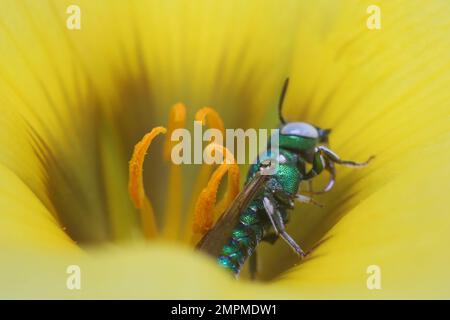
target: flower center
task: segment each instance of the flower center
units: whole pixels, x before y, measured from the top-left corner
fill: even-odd
[[[168,193],[169,202],[165,216],[165,222],[161,231],[157,231],[154,212],[150,201],[145,192],[143,181],[143,166],[145,155],[155,137],[161,133],[167,133],[164,150],[164,157],[166,161],[170,161],[170,156],[174,143],[171,139],[172,131],[184,127],[186,114],[185,105],[178,103],[172,107],[169,117],[168,130],[163,127],[155,127],[136,144],[132,157],[129,163],[129,177],[128,190],[135,207],[139,210],[141,223],[144,234],[147,239],[152,239],[159,235],[169,239],[180,239],[180,228],[183,217],[180,195],[182,184],[181,166],[170,162],[170,173]],[[194,243],[211,228],[217,216],[227,208],[234,199],[239,191],[239,168],[234,160],[230,163],[226,162],[222,164],[211,174],[213,167],[209,165],[204,165],[201,170],[191,203],[195,203],[188,212],[186,227],[183,232],[183,238]],[[207,120],[210,126],[224,132],[223,122],[217,112],[211,108],[206,107],[199,110],[195,116],[196,120],[206,124]],[[222,200],[216,205],[218,189],[223,178],[228,172],[228,179],[227,190]],[[232,154],[223,146],[212,142],[211,146],[214,152],[220,152],[225,158]],[[212,175],[208,183],[204,183],[210,175]]]

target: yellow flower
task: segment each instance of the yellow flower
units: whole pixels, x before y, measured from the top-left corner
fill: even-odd
[[[206,1],[23,1],[5,0],[0,15],[0,297],[53,298],[450,298],[449,254],[450,226],[448,190],[450,186],[450,113],[450,33],[448,1],[377,1],[381,14],[381,30],[370,30],[367,26],[369,1]],[[210,105],[224,117],[225,127],[271,128],[277,125],[275,105],[281,84],[287,75],[292,81],[285,103],[285,118],[332,128],[331,145],[340,155],[359,161],[374,153],[378,159],[362,170],[339,168],[335,189],[319,198],[326,208],[297,206],[287,229],[304,248],[313,250],[310,257],[300,264],[284,243],[261,244],[261,282],[235,281],[206,256],[195,251],[180,231],[192,222],[179,220],[177,214],[192,212],[192,199],[199,190],[194,180],[205,182],[211,171],[193,166],[174,167],[160,157],[164,150],[163,139],[156,139],[146,159],[142,181],[156,217],[156,225],[142,232],[139,216],[128,196],[128,161],[136,144],[150,128],[166,124],[169,107],[180,100],[187,105],[186,119],[193,119],[197,109]],[[81,272],[81,290],[69,290],[66,285],[69,265],[79,265]],[[67,28],[67,8],[75,3],[81,10],[81,30]],[[368,269],[375,264],[381,272],[381,290],[367,289]],[[151,242],[143,239],[158,228],[164,235]]]

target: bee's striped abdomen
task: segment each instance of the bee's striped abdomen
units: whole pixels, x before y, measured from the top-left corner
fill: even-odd
[[[250,205],[241,213],[238,225],[233,230],[230,238],[227,243],[223,248],[221,254],[218,258],[218,261],[220,265],[232,271],[236,274],[238,274],[246,259],[251,256],[263,237],[264,233],[264,229],[260,214],[261,207],[259,200],[255,200],[250,203]]]

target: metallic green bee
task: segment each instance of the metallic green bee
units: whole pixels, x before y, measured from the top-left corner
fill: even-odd
[[[297,194],[301,181],[309,181],[326,169],[330,174],[330,180],[323,190],[310,193],[315,194],[327,192],[333,187],[335,180],[335,163],[353,167],[366,166],[372,157],[363,163],[343,160],[327,147],[330,130],[325,130],[303,122],[286,122],[282,115],[282,107],[288,84],[288,78],[284,84],[280,97],[278,106],[279,116],[281,123],[279,138],[279,150],[276,155],[269,150],[250,167],[246,183],[243,189],[230,206],[222,215],[212,229],[198,243],[197,248],[217,258],[218,264],[238,275],[246,259],[250,257],[250,271],[253,277],[256,272],[256,256],[255,251],[259,243],[264,240],[272,243],[280,237],[302,258],[307,255],[290,235],[285,231],[285,226],[288,221],[288,211],[294,207],[294,201],[317,204],[310,196]],[[275,161],[277,165],[275,171],[271,175],[263,174]],[[306,163],[311,164],[311,170],[306,169]]]

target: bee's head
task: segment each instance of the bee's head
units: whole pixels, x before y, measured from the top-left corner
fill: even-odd
[[[313,148],[319,144],[328,144],[328,136],[331,131],[330,129],[322,129],[305,122],[285,122],[280,126],[279,147],[289,149],[296,151],[307,151]]]
[[[285,95],[288,87],[289,79],[286,79],[281,93],[278,107],[279,117],[281,123],[280,130],[280,136],[279,147],[289,149],[296,151],[307,151],[319,144],[328,144],[328,136],[331,131],[330,129],[323,129],[304,122],[286,122],[282,115],[282,108]]]

